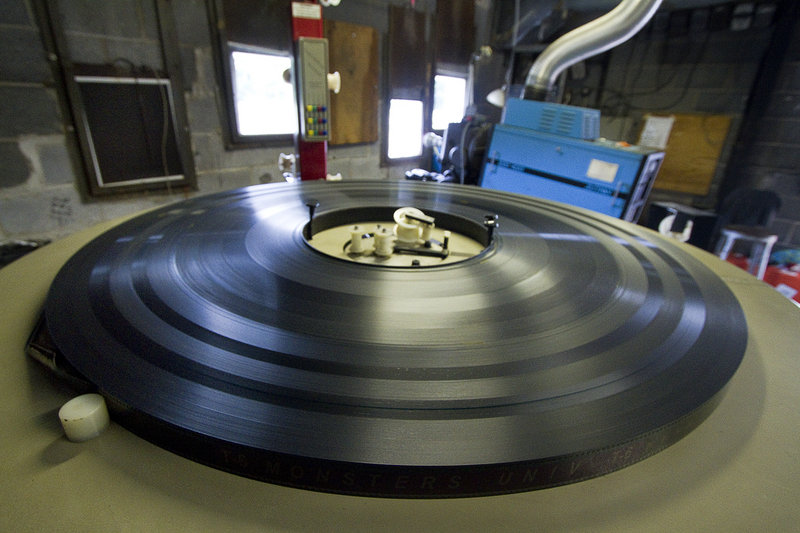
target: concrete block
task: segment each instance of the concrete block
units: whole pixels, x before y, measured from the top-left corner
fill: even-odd
[[[204,172],[198,172],[196,176],[198,188],[201,194],[208,194],[220,191],[221,190],[221,184],[218,171],[206,171]]]
[[[800,166],[800,156],[797,151],[781,144],[754,143],[751,147],[747,156],[747,164],[750,165],[764,167],[772,169],[776,171],[795,172]]]
[[[800,128],[800,121],[797,120],[766,117],[757,122],[757,137],[760,142],[779,143],[794,145],[793,150],[800,150],[800,140],[797,133]]]
[[[695,110],[701,112],[719,114],[744,114],[749,96],[747,88],[743,87],[740,91],[734,91],[730,92],[725,90],[720,91],[714,90],[703,91],[698,94],[696,99]]]
[[[782,91],[800,92],[800,61],[793,62],[785,62],[782,66],[777,84],[777,90]]]
[[[800,119],[800,94],[774,92],[771,96],[770,102],[765,113],[765,116],[771,117]]]
[[[212,95],[195,96],[187,95],[186,100],[190,130],[194,133],[210,133],[214,132],[218,133],[222,131],[219,112],[217,107],[216,98]]]
[[[193,48],[194,59],[193,63],[195,71],[192,75],[193,77],[193,84],[190,88],[194,94],[214,95],[217,91],[217,81],[216,72],[213,61],[213,56],[210,48]]]
[[[266,167],[274,169],[274,172],[278,172],[278,166],[279,154],[282,152],[287,153],[294,152],[294,146],[284,146],[286,147],[264,148],[249,148],[230,150],[224,150],[220,155],[220,169],[233,169],[245,167]]]
[[[221,190],[230,190],[257,184],[258,183],[256,174],[263,173],[254,169],[239,169],[220,173],[219,174],[219,181]]]
[[[94,0],[62,0],[59,4],[59,13],[65,31],[86,34],[129,37],[133,38],[146,37],[152,39],[158,39],[158,34],[155,11],[155,2],[142,2],[135,0],[116,0],[109,2],[98,2]]]
[[[709,64],[705,65],[700,65],[692,71],[691,87],[705,89],[722,89],[730,86],[731,69],[728,65],[720,64]]]
[[[778,243],[785,246],[789,244],[793,235],[796,226],[796,222],[779,218],[776,218],[770,228],[773,233],[778,235]]]
[[[31,172],[31,164],[27,157],[22,153],[16,142],[0,142],[0,161],[2,161],[2,165],[0,165],[0,189],[5,189],[18,186],[24,184],[28,179]]]
[[[758,63],[762,61],[764,52],[769,44],[772,33],[770,29],[764,29],[739,32],[717,32],[711,33],[708,40],[703,46],[703,54],[700,60],[701,63],[722,63],[731,64]]]
[[[698,44],[687,38],[681,38],[677,39],[670,39],[663,52],[661,61],[665,64],[686,64],[691,62],[695,62],[699,60],[699,56],[702,51],[699,47]]]
[[[792,247],[800,247],[800,224],[794,224],[790,233],[786,236],[786,243]]]
[[[800,38],[797,37],[800,36],[800,18],[795,22],[793,33],[794,37],[791,42],[786,52],[785,60],[790,61],[800,61]]]
[[[137,213],[166,202],[162,198],[155,199],[148,195],[127,198],[123,200],[111,199],[105,200],[96,204],[99,209],[99,216],[104,220],[113,220],[117,218]],[[176,196],[175,201],[184,197]]]
[[[39,146],[37,150],[44,181],[46,185],[55,185],[72,184],[76,183],[76,179],[73,162],[63,138],[60,141],[52,143],[44,143]]]
[[[98,209],[87,206],[81,203],[80,197],[73,186],[55,188],[32,194],[0,199],[0,226],[7,235],[21,238],[46,236],[50,238],[57,238],[99,222]]]
[[[3,104],[0,108],[0,138],[8,138],[26,134],[41,134],[62,133],[62,129],[56,96],[53,91],[40,87],[0,86],[0,100]]]
[[[7,28],[0,28],[0,81],[46,83],[52,81],[52,76],[38,32],[35,28]]]
[[[3,0],[0,4],[0,24],[17,25],[33,25],[32,21],[30,20],[26,6],[26,2],[23,0]]]
[[[211,45],[208,17],[204,0],[182,0],[184,1],[172,3],[174,16],[179,43],[190,45],[194,47],[203,47]]]
[[[781,196],[781,206],[778,215],[779,217],[797,222],[800,222],[800,195],[795,196]]]
[[[192,151],[194,158],[195,168],[198,176],[204,172],[218,169],[218,155],[224,148],[222,141],[218,133],[199,133],[193,132],[191,138]]]
[[[181,74],[184,87],[187,92],[192,90],[196,82],[197,76],[197,66],[195,62],[195,50],[193,47],[185,45],[179,45],[179,49],[181,60]]]
[[[346,158],[358,158],[373,157],[379,160],[380,154],[380,148],[379,143],[373,143],[369,144],[365,144],[329,146],[328,156],[329,161]]]
[[[363,157],[361,158],[352,158],[350,161],[350,173],[345,177],[351,179],[381,179],[386,176],[385,169],[380,168],[378,159]]]
[[[800,169],[793,172],[782,172],[762,167],[753,169],[751,173],[755,176],[753,182],[755,188],[759,188],[772,190],[778,193],[781,197],[796,196],[800,196]],[[800,218],[800,209],[793,218]]]

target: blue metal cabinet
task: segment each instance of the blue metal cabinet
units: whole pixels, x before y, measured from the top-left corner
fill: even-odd
[[[663,152],[601,140],[592,141],[562,136],[506,124],[497,124],[494,129],[479,184],[483,187],[534,196],[574,205],[633,222],[638,219],[663,158]]]

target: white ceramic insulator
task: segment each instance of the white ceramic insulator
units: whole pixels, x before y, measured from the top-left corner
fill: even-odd
[[[75,442],[82,442],[95,437],[108,427],[110,419],[104,398],[98,394],[85,394],[72,399],[62,406],[58,415],[68,440]]]
[[[327,80],[328,88],[335,94],[339,94],[341,87],[341,77],[339,71],[327,74]]]
[[[282,172],[293,172],[296,161],[296,155],[292,154],[280,153],[278,163],[279,167]]]
[[[409,207],[404,207],[396,210],[393,216],[395,223],[394,231],[398,241],[405,243],[415,243],[420,239],[422,230],[418,222],[406,218],[406,213],[418,217],[425,217],[424,213],[417,208]]]
[[[390,256],[393,252],[395,236],[385,228],[375,233],[375,255],[386,257]]]
[[[351,239],[350,247],[349,248],[349,252],[353,254],[362,254],[365,248],[363,239],[364,231],[358,226],[354,226],[350,231]]]
[[[424,224],[423,226],[422,224],[421,234],[421,238],[423,241],[427,241],[431,238],[431,234],[434,227],[434,224]]]
[[[683,232],[671,232],[672,226],[676,218],[676,214],[670,214],[663,219],[659,224],[658,228],[660,233],[682,242],[687,242],[691,236],[691,234],[693,227],[693,221],[689,219],[686,223]]]

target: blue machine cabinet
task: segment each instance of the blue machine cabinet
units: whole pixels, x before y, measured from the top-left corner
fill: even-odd
[[[495,126],[487,152],[479,183],[483,187],[535,196],[585,208],[631,222],[636,222],[643,208],[663,158],[663,152],[606,140],[587,140],[503,123]],[[531,105],[543,105],[538,102],[530,102]]]

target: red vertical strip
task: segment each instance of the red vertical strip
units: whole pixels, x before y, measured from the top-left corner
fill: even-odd
[[[304,141],[298,133],[297,144],[297,150],[299,158],[300,178],[306,180],[325,179],[327,175],[327,141]],[[311,37],[320,38],[324,37],[321,6],[315,2],[292,2],[292,22],[293,38],[295,42],[301,37]]]

